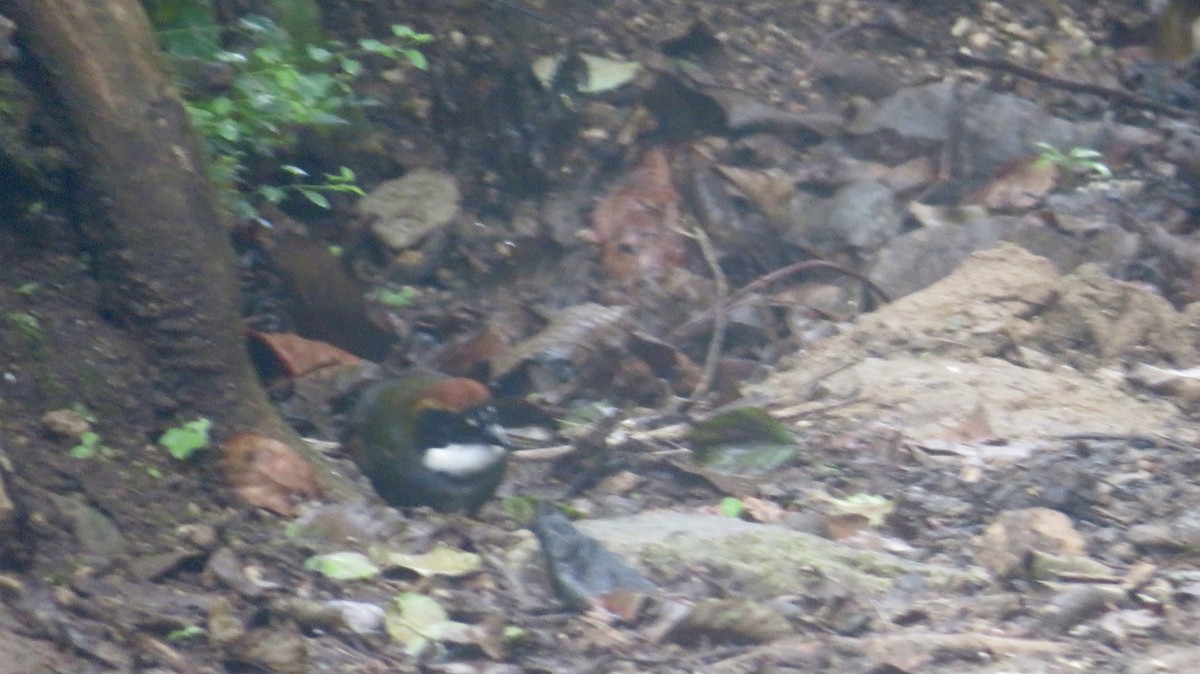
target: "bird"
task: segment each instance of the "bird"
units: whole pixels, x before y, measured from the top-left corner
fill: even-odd
[[[350,455],[384,501],[399,508],[429,506],[438,511],[473,516],[492,497],[504,476],[509,444],[487,387],[474,380],[421,370],[411,370],[367,386],[350,411],[348,447]]]

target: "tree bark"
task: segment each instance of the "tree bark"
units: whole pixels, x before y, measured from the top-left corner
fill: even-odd
[[[315,457],[278,415],[259,384],[245,348],[234,257],[196,139],[177,91],[160,64],[162,56],[139,0],[0,0],[0,12],[17,21],[17,40],[45,69],[75,133],[75,148],[84,172],[84,193],[77,196],[85,211],[83,233],[101,291],[102,311],[139,338],[157,384],[162,414],[207,415],[226,434],[245,429],[282,440]],[[343,486],[325,474],[327,490],[342,492]]]

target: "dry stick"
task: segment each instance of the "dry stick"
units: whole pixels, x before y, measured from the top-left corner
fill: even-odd
[[[674,330],[671,334],[672,339],[677,340],[685,338],[691,335],[710,318],[714,319],[718,308],[723,315],[745,296],[788,276],[816,269],[829,269],[858,280],[874,293],[885,303],[891,302],[889,296],[871,280],[860,272],[839,264],[824,260],[805,260],[781,268],[760,277],[738,290],[715,307],[702,313]]]
[[[888,32],[919,45],[934,54],[941,53],[946,58],[961,65],[991,69],[1071,92],[1095,95],[1118,104],[1183,118],[1195,118],[1197,113],[1187,109],[1156,102],[1131,92],[1127,90],[1062,78],[1050,75],[1004,60],[977,56],[954,49],[945,49],[911,32],[891,15],[885,15],[884,20],[855,23],[837,30],[825,37],[812,52],[819,53],[833,42],[856,30],[875,29]],[[810,70],[817,57],[809,55],[810,64],[805,70]]]
[[[1178,117],[1195,117],[1196,113],[1183,108],[1159,103],[1137,95],[1127,90],[1081,82],[1048,75],[1035,70],[1006,61],[975,56],[957,51],[948,53],[952,60],[962,65],[983,67],[1009,73],[1033,81],[1071,92],[1095,95],[1119,104]]]
[[[712,309],[715,313],[713,330],[709,343],[702,375],[688,398],[694,402],[707,393],[714,379],[722,348],[728,321],[728,309],[726,302],[728,291],[728,283],[725,275],[720,267],[717,254],[709,238],[702,228],[696,226],[693,230],[693,234],[710,269],[717,287],[717,301]]]

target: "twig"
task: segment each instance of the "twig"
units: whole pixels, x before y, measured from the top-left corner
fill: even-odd
[[[764,275],[751,282],[727,298],[716,307],[705,311],[673,330],[670,336],[674,341],[692,336],[706,321],[715,320],[718,307],[722,312],[728,312],[740,299],[773,283],[789,276],[816,269],[829,269],[858,280],[869,290],[876,294],[885,303],[890,302],[888,295],[865,275],[843,265],[824,260],[805,260],[781,268]]]
[[[948,57],[961,65],[981,67],[1001,71],[1067,91],[1095,95],[1119,104],[1178,117],[1195,117],[1195,113],[1186,109],[1160,103],[1137,95],[1127,90],[1062,78],[1046,74],[1008,61],[981,57],[957,51],[951,51]]]
[[[990,69],[1011,74],[1019,77],[1067,91],[1098,96],[1114,103],[1169,115],[1175,117],[1194,118],[1198,115],[1194,111],[1153,101],[1127,90],[1057,77],[1004,60],[977,56],[952,48],[946,49],[914,33],[899,21],[894,13],[881,14],[882,20],[851,25],[830,34],[838,39],[851,29],[859,30],[872,28],[888,32],[914,43],[935,54],[940,52],[946,58],[960,65]],[[828,38],[819,44],[823,48]],[[811,61],[817,57],[810,56]]]
[[[714,324],[706,355],[703,373],[689,397],[693,403],[707,393],[714,379],[720,357],[728,321],[728,308],[725,303],[728,292],[728,282],[720,266],[717,254],[709,238],[702,228],[697,226],[693,230],[693,234],[710,269],[717,287],[717,301],[714,306]]]

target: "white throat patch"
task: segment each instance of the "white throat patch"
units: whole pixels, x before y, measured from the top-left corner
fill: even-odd
[[[426,468],[457,477],[466,477],[492,468],[505,454],[506,450],[503,446],[479,443],[453,444],[428,449],[424,454],[423,463]]]

